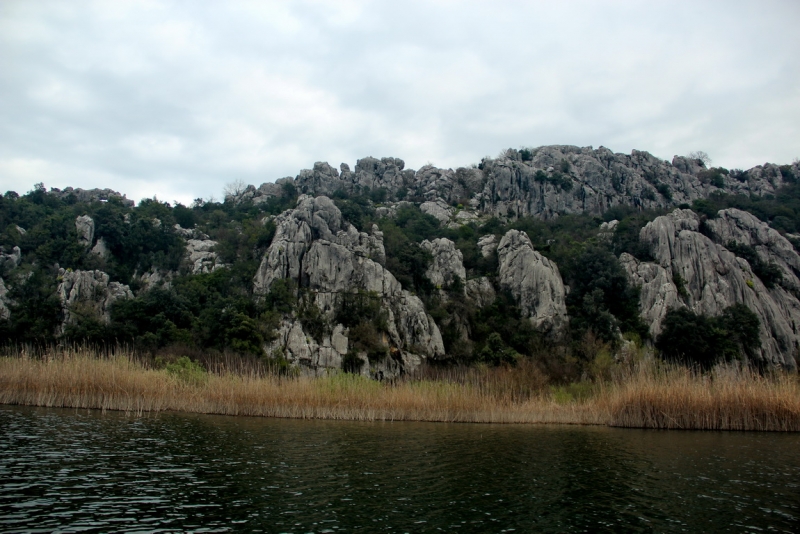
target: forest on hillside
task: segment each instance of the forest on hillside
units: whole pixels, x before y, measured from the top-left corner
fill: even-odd
[[[317,310],[303,304],[290,280],[275,285],[266,297],[253,294],[253,277],[275,233],[274,216],[295,206],[298,195],[291,184],[284,184],[284,194],[263,203],[196,200],[190,207],[146,198],[133,207],[112,196],[106,200],[83,202],[72,196],[57,196],[39,184],[22,196],[9,190],[0,199],[0,251],[5,259],[0,267],[8,314],[0,323],[0,338],[6,344],[45,345],[71,343],[112,346],[122,344],[148,355],[230,353],[246,358],[281,359],[281,354],[267,354],[263,346],[274,338],[282,314],[296,313],[310,333],[325,326]],[[440,328],[449,364],[513,365],[520,358],[536,359],[554,376],[573,378],[582,374],[604,354],[606,358],[623,343],[655,342],[665,356],[681,342],[700,364],[739,357],[751,350],[759,326],[743,305],[716,319],[685,312],[671,314],[660,340],[648,339],[648,329],[639,315],[639,290],[631,285],[617,258],[626,252],[643,261],[652,260],[651,253],[639,240],[640,228],[667,210],[642,210],[617,205],[601,216],[565,214],[548,221],[527,217],[504,221],[496,218],[449,228],[414,204],[403,204],[392,217],[378,217],[376,209],[387,202],[386,190],[366,190],[349,193],[339,190],[331,196],[345,219],[361,231],[376,225],[383,233],[387,268],[404,287],[420,297]],[[497,256],[482,256],[477,240],[491,233],[499,237],[512,228],[526,232],[537,251],[556,264],[568,289],[569,328],[561,339],[547,338],[522,317],[512,296],[499,288],[495,302],[480,309],[465,299],[458,279],[449,287],[434,287],[425,275],[432,258],[418,243],[445,236],[461,251],[467,278],[497,276]],[[792,181],[772,196],[748,196],[717,193],[686,206],[706,218],[714,218],[720,209],[734,207],[750,212],[788,237],[795,247],[800,246],[800,185]],[[58,296],[61,271],[98,270],[131,289],[133,297],[114,302],[107,320],[77,308],[71,311],[72,320],[65,324],[63,303]],[[350,329],[354,346],[369,353],[389,350],[380,342],[381,318],[367,295],[355,296],[342,305],[335,318]],[[177,229],[195,229],[217,243],[213,250],[226,267],[194,275],[186,259],[186,239]],[[100,256],[80,242],[75,218],[88,215],[94,222],[95,237],[103,240],[109,252]],[[781,281],[773,266],[759,262],[753,250],[741,245],[732,252],[750,261],[766,286]],[[143,288],[141,275],[154,272],[170,273],[169,285]],[[597,234],[599,225],[612,220],[620,221],[611,237]],[[470,341],[465,341],[453,316],[467,318]],[[17,246],[22,254],[18,264],[7,260]]]

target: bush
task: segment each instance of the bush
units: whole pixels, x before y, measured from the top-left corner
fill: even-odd
[[[707,369],[717,363],[745,357],[754,357],[760,345],[759,334],[759,318],[743,304],[737,304],[725,309],[720,317],[709,317],[697,314],[686,308],[669,310],[662,324],[662,331],[655,344],[665,359],[673,360]]]
[[[190,385],[199,385],[205,383],[208,377],[206,370],[198,363],[193,361],[186,356],[182,356],[174,362],[166,364],[165,369],[167,373]]]

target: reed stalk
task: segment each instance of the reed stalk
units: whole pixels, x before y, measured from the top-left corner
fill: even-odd
[[[171,411],[229,415],[374,421],[432,421],[490,423],[561,423],[673,429],[751,430],[800,431],[800,383],[795,375],[779,373],[764,376],[742,367],[723,367],[707,374],[651,361],[638,363],[612,381],[587,385],[578,396],[548,385],[547,380],[531,363],[508,369],[470,368],[430,369],[390,384],[344,373],[321,377],[286,377],[255,368],[234,372],[221,369],[203,374],[200,380],[189,380],[152,367],[125,350],[99,355],[88,349],[58,349],[33,358],[21,352],[0,358],[0,404],[115,410],[136,414]]]

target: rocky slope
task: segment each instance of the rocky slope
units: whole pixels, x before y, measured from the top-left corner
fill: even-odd
[[[528,150],[512,150],[468,168],[441,169],[428,165],[414,172],[398,158],[362,158],[352,170],[344,163],[337,169],[324,162],[273,183],[249,186],[228,199],[234,205],[265,207],[276,199],[298,199],[285,210],[289,200],[253,226],[275,230],[260,248],[251,244],[247,280],[258,263],[247,298],[264,303],[276,288],[290,292],[291,311],[282,310],[277,327],[263,344],[265,355],[281,358],[305,374],[322,374],[345,367],[374,377],[390,378],[413,369],[426,360],[441,360],[455,338],[469,345],[474,329],[461,311],[488,308],[507,294],[513,298],[524,320],[551,342],[560,342],[571,329],[566,303],[570,291],[546,248],[537,251],[526,232],[490,225],[471,237],[474,256],[492,260],[482,272],[465,268],[465,253],[442,230],[496,218],[505,223],[526,216],[552,221],[563,214],[600,214],[617,205],[674,210],[642,227],[639,238],[652,253],[652,261],[642,261],[624,252],[618,259],[629,280],[640,287],[640,312],[655,338],[669,309],[685,307],[713,317],[735,302],[747,305],[760,318],[762,347],[758,358],[767,364],[796,369],[800,338],[796,329],[800,319],[800,258],[790,240],[748,212],[728,208],[709,218],[680,207],[716,192],[767,195],[800,176],[800,168],[766,164],[743,172],[707,168],[700,161],[676,156],[670,163],[641,151],[618,155],[604,148],[551,146]],[[214,234],[209,228],[183,228],[172,219],[165,225],[151,213],[136,223],[164,230],[175,240],[175,261],[169,269],[147,264],[130,270],[130,287],[110,278],[112,253],[91,215],[70,213],[71,239],[88,260],[81,269],[58,269],[58,295],[62,309],[61,334],[86,315],[108,323],[112,304],[158,288],[168,289],[177,277],[226,272],[231,252],[218,252],[224,235],[239,239],[248,228],[233,220],[228,234]],[[390,272],[383,232],[375,225],[348,220],[332,198],[370,197],[374,219],[397,217],[406,207],[415,206],[438,221],[441,233],[412,245],[426,257],[424,276],[432,288],[416,295],[400,271]],[[10,319],[9,273],[15,272],[14,284],[25,283],[20,248],[4,247],[0,257],[0,321]],[[90,203],[115,199],[130,210],[130,201],[112,190],[50,190],[56,197]],[[619,225],[614,220],[599,227],[596,242],[611,244]],[[347,316],[346,310],[359,309],[360,317]],[[131,225],[128,215],[119,226]]]
[[[785,238],[751,215],[734,209],[721,211],[717,218],[704,221],[691,210],[677,209],[668,215],[656,218],[641,230],[640,239],[650,245],[655,262],[640,262],[628,254],[622,254],[620,260],[632,280],[641,287],[640,308],[654,336],[661,332],[661,323],[669,309],[687,307],[700,314],[716,316],[732,304],[743,303],[759,316],[761,345],[760,357],[764,362],[794,369],[800,344],[797,327],[800,322],[800,303],[796,295],[797,268],[800,258]],[[784,282],[769,288],[755,273],[749,262],[729,251],[724,244],[732,242],[758,245],[758,251],[765,261],[775,261],[783,274]]]
[[[282,321],[278,338],[267,350],[273,353],[279,348],[289,362],[300,366],[309,373],[342,368],[342,359],[352,347],[348,347],[348,331],[343,325],[334,323],[337,309],[345,295],[364,292],[380,301],[380,309],[387,315],[385,341],[391,350],[387,357],[372,363],[372,372],[388,377],[415,366],[424,358],[436,358],[444,355],[444,348],[438,326],[427,313],[421,300],[408,292],[382,264],[385,256],[381,233],[374,226],[371,233],[359,232],[342,218],[341,212],[329,198],[304,196],[299,199],[297,207],[276,217],[276,233],[253,280],[255,294],[266,295],[277,280],[291,280],[302,298],[308,300],[303,304],[315,306],[333,327],[319,339],[304,331],[302,322],[295,317],[285,316]],[[355,354],[364,365],[359,366],[367,371],[366,354]]]
[[[405,168],[403,160],[396,158],[364,158],[357,161],[354,172],[344,162],[338,171],[325,162],[317,162],[312,169],[304,170],[295,178],[288,177],[259,187],[251,186],[232,200],[262,202],[271,197],[285,194],[285,185],[291,185],[304,194],[332,196],[337,191],[348,193],[384,188],[389,202],[415,197],[424,210],[443,222],[466,222],[480,216],[495,216],[513,219],[524,215],[548,219],[563,213],[584,213],[601,214],[613,206],[628,205],[643,208],[663,208],[688,203],[717,191],[736,194],[770,195],[786,181],[779,165],[768,164],[755,167],[746,172],[721,170],[717,172],[707,169],[701,161],[675,155],[671,162],[659,159],[646,152],[633,150],[630,155],[614,153],[604,147],[546,146],[529,150],[507,150],[498,158],[485,158],[479,165],[470,168],[442,169],[427,165],[416,171]],[[796,162],[793,169],[800,170]]]

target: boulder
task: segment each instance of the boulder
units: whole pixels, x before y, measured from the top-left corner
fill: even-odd
[[[453,214],[453,210],[446,202],[441,199],[437,199],[434,201],[429,201],[423,202],[420,206],[420,210],[424,213],[433,216],[442,223],[447,223],[451,218]]]
[[[532,324],[537,328],[555,333],[561,330],[567,323],[567,315],[565,301],[565,289],[557,265],[534,250],[532,243],[526,233],[516,230],[509,230],[503,237],[498,245],[499,267],[499,284],[515,297],[524,316],[529,317]]]

